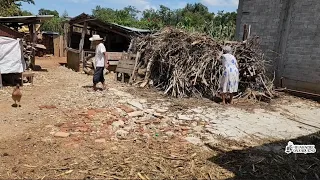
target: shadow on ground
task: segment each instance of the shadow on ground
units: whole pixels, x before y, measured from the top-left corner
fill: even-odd
[[[87,89],[89,91],[93,91],[93,86],[91,85],[85,85],[87,86],[82,86],[82,88]],[[97,91],[104,91],[104,89],[99,87],[97,87]]]
[[[38,65],[34,65],[32,68],[33,71],[44,72],[48,72],[48,70],[47,69],[43,69],[42,67]]]
[[[224,152],[220,151],[218,155],[211,158],[208,160],[234,173],[236,176],[228,180],[242,179],[240,180],[261,179],[271,180],[275,179],[296,180],[320,180],[320,130],[319,132],[306,136],[300,137],[295,139],[275,142],[252,148],[241,150],[235,150],[228,152]],[[292,142],[296,145],[315,145],[317,152],[313,154],[285,154],[285,148],[288,144],[288,141]]]

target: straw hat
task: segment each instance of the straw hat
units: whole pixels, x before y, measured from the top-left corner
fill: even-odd
[[[94,35],[90,38],[88,39],[91,41],[97,41],[102,40],[104,39],[99,36],[101,35]]]

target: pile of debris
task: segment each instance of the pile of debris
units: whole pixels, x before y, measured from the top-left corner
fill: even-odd
[[[32,46],[32,43],[25,40],[25,39],[26,38],[22,39],[23,49],[23,56],[26,63],[26,68],[27,70],[32,69],[31,64],[31,60],[33,55],[32,54],[32,50],[33,48],[37,53],[38,51],[37,55],[39,56],[43,56],[44,52],[43,51],[47,48],[44,45],[40,44],[35,44],[35,45],[34,49]]]
[[[178,29],[167,28],[155,34],[142,37],[138,37],[133,41],[132,50],[134,53],[140,52],[141,56],[133,77],[134,83],[144,88],[147,84],[152,85],[170,95],[176,97],[201,97],[214,98],[218,93],[219,79],[222,73],[222,66],[219,59],[222,57],[222,46],[226,45],[230,45],[233,49],[234,54],[238,61],[240,74],[239,93],[237,97],[252,98],[265,101],[269,101],[274,97],[273,84],[266,76],[265,63],[263,54],[259,49],[259,39],[254,37],[244,42],[225,42],[221,43],[208,36],[197,33],[188,33]]]
[[[22,40],[23,44],[23,56],[26,63],[26,68],[28,71],[31,67],[32,51],[33,48],[32,47],[31,43],[26,41],[24,39]]]
[[[94,73],[95,66],[94,63],[95,62],[93,57],[89,57],[87,61],[86,60],[84,66],[83,70],[85,73],[89,75],[93,75]]]

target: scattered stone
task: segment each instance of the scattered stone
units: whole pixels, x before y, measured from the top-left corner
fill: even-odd
[[[203,110],[199,108],[194,108],[196,109],[192,109],[190,110],[194,112],[195,113],[200,114],[204,111]]]
[[[134,109],[128,106],[124,105],[119,105],[118,108],[119,108],[127,113],[135,112],[134,111]]]
[[[103,137],[102,139],[97,139],[96,138],[95,143],[106,143],[106,141]]]
[[[58,132],[53,135],[56,137],[60,137],[65,138],[70,136],[70,133],[62,132]]]
[[[126,139],[128,134],[130,133],[124,130],[120,130],[122,129],[119,130],[115,132],[117,138],[120,139]]]
[[[155,112],[155,110],[153,109],[147,109],[143,111],[149,114],[154,114]]]
[[[159,113],[155,113],[152,115],[158,118],[163,118],[164,116]]]
[[[112,123],[112,127],[115,129],[117,129],[123,127],[124,127],[124,121],[120,120],[118,121],[116,121]]]
[[[178,117],[179,120],[182,120],[189,121],[193,119],[186,115],[179,114]]]
[[[190,143],[191,143],[195,145],[201,145],[202,143],[201,139],[200,139],[196,137],[187,137],[184,139]]]
[[[132,130],[134,128],[131,126],[126,126],[123,128],[125,131],[129,131],[128,132]]]
[[[46,125],[45,128],[53,128],[55,126],[51,125]]]
[[[176,134],[174,132],[170,131],[169,131],[165,133],[168,137],[172,137]]]
[[[191,123],[192,128],[193,127],[196,127],[198,125],[197,122],[195,122]]]
[[[150,138],[150,135],[148,133],[144,133],[143,136],[144,137],[148,139]]]
[[[119,100],[118,102],[122,104],[127,103],[127,100]]]
[[[144,112],[142,111],[137,111],[129,113],[128,112],[128,116],[131,117],[140,117],[144,115]]]
[[[216,115],[214,114],[208,114],[204,116],[209,119],[211,120],[209,121],[213,121],[217,119]]]
[[[132,105],[132,106],[137,108],[141,110],[143,110],[143,105],[140,103],[136,101],[129,101],[128,104]]]
[[[46,138],[42,138],[41,141],[46,143],[50,143],[54,141],[50,138],[48,137],[44,137]]]
[[[156,109],[156,112],[159,113],[166,113],[168,111],[165,109]]]
[[[145,99],[140,99],[139,102],[142,103],[147,103],[147,100]]]
[[[192,129],[197,132],[201,132],[203,128],[202,126],[197,126]]]

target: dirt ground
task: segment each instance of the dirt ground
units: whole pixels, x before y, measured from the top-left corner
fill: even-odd
[[[64,58],[38,58],[36,63],[43,68],[35,74],[34,85],[26,85],[22,87],[23,96],[20,109],[12,107],[13,102],[11,98],[12,87],[6,87],[0,91],[0,179],[161,179],[319,179],[320,173],[320,136],[319,131],[320,107],[318,103],[285,95],[269,104],[241,102],[226,108],[209,100],[185,99],[176,99],[163,96],[161,92],[151,89],[141,89],[114,81],[112,73],[107,76],[109,90],[95,92],[91,91],[92,77],[72,71],[59,65],[59,62],[66,62]],[[316,145],[318,151],[314,154],[285,154],[284,149],[290,139],[295,143]],[[259,138],[250,139],[255,132],[253,128],[260,132]],[[259,126],[249,126],[255,123],[255,119],[263,123]],[[231,131],[236,128],[251,129],[247,131]],[[253,122],[246,124],[241,124],[239,120]],[[231,139],[230,134],[237,134]],[[293,127],[287,130],[287,126]]]

